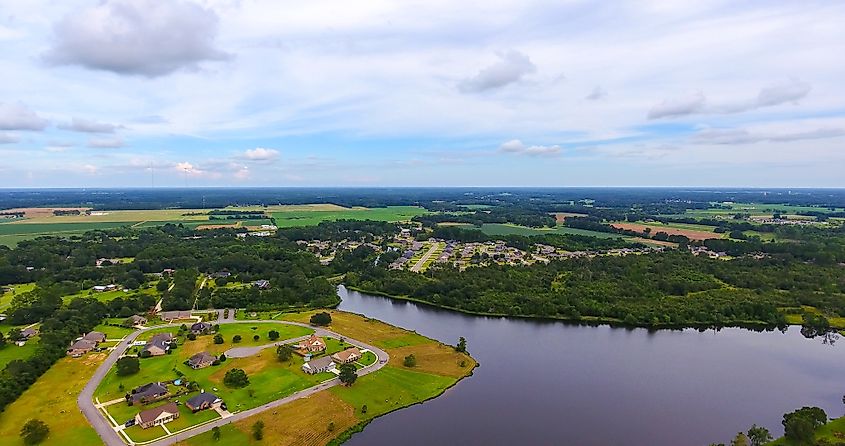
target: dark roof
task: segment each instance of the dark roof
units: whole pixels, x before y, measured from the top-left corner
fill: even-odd
[[[328,356],[315,359],[308,362],[310,368],[315,369],[319,369],[327,366],[331,363],[334,362],[332,358]]]
[[[105,334],[100,332],[93,331],[86,334],[82,337],[83,340],[100,342],[106,339],[106,335]]]
[[[213,362],[217,357],[206,352],[200,352],[190,357],[188,361],[191,364],[198,364],[209,361]]]
[[[38,330],[37,330],[33,328],[26,328],[20,332],[22,336],[29,338],[38,334]]]
[[[211,323],[203,322],[198,322],[191,325],[190,330],[195,331],[200,331],[212,328],[213,325]]]
[[[135,388],[130,395],[129,398],[132,402],[139,401],[146,397],[157,397],[166,394],[168,391],[165,384],[158,382],[150,383]]]
[[[163,350],[166,350],[170,341],[171,341],[173,337],[171,333],[160,333],[155,335],[148,341],[144,347],[145,351],[154,346],[159,348]]]
[[[94,342],[86,340],[78,340],[70,346],[69,350],[89,350],[94,349],[96,345]]]
[[[139,413],[138,417],[141,423],[145,423],[150,422],[154,420],[160,416],[163,412],[174,413],[178,413],[178,407],[174,402],[170,402],[161,406],[145,410]]]
[[[200,407],[205,403],[212,404],[220,399],[215,395],[211,393],[201,393],[185,401],[188,407],[196,408]]]

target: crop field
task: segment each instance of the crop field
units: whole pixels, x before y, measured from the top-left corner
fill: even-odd
[[[613,226],[617,228],[643,233],[647,227],[650,229],[652,234],[659,232],[664,232],[670,235],[682,235],[687,237],[692,240],[700,240],[724,238],[725,234],[719,234],[711,231],[707,231],[688,229],[682,229],[657,223],[648,225],[635,223],[614,223]]]
[[[348,219],[353,220],[366,220],[395,222],[408,220],[415,216],[425,214],[429,212],[422,208],[413,206],[392,206],[383,208],[344,208],[328,210],[313,210],[317,208],[302,210],[273,210],[272,215],[278,227],[299,227],[316,225],[323,221],[332,221]]]
[[[747,213],[753,216],[770,216],[774,213],[794,214],[798,212],[818,212],[827,213],[835,211],[826,207],[802,206],[779,204],[739,203],[713,203],[727,206],[727,208],[713,209],[703,209],[687,210],[685,216],[704,217],[724,216],[733,215],[739,213]],[[842,207],[834,210],[837,211],[843,211]]]
[[[626,238],[618,234],[607,233],[567,227],[559,225],[553,228],[534,228],[510,224],[484,224],[479,228],[468,224],[466,225],[459,225],[471,229],[479,229],[486,234],[491,236],[508,235],[518,235],[529,236],[551,234],[560,234],[579,235],[600,238]]]

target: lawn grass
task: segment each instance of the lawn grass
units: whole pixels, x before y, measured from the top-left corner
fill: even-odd
[[[312,209],[278,210],[272,212],[273,218],[279,228],[291,227],[314,226],[323,221],[350,220],[368,220],[393,222],[410,220],[412,217],[429,213],[424,208],[413,206],[391,206],[383,208],[347,208],[324,210],[317,208]]]
[[[76,402],[77,397],[98,366],[106,357],[106,353],[85,355],[81,358],[63,358],[56,363],[0,415],[0,437],[2,445],[15,446],[24,445],[19,436],[20,427],[28,420],[35,418],[44,421],[50,429],[49,437],[40,445],[53,446],[86,445],[102,444],[99,437],[78,409]]]
[[[124,429],[127,434],[133,441],[138,442],[152,441],[161,437],[166,436],[166,431],[160,426],[156,426],[144,429],[137,425]]]
[[[17,359],[24,360],[30,357],[37,349],[40,337],[36,336],[29,339],[24,346],[18,346],[11,342],[7,342],[5,346],[0,347],[0,371],[10,362]],[[5,336],[8,333],[4,333]]]
[[[86,290],[82,290],[77,293],[63,296],[62,298],[64,302],[69,302],[76,298],[83,297],[90,297],[102,302],[108,302],[119,297],[124,298],[130,297],[139,294],[145,294],[153,296],[157,298],[160,297],[160,293],[153,287],[137,289],[125,292],[121,289],[110,291],[97,292],[90,289]]]
[[[36,283],[27,283],[25,284],[6,285],[1,288],[7,288],[10,290],[1,294],[0,295],[0,312],[8,308],[11,304],[13,299],[16,295],[34,290]]]
[[[104,333],[108,339],[120,339],[130,334],[136,330],[133,328],[128,328],[115,326],[111,325],[102,324],[95,326],[92,331],[96,331]]]

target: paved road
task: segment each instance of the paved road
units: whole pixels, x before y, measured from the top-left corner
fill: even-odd
[[[433,256],[435,252],[438,248],[440,246],[439,243],[434,243],[429,249],[411,269],[412,272],[419,272],[422,268],[427,260],[432,256]]]
[[[118,344],[102,365],[100,365],[77,398],[78,407],[98,434],[105,445],[110,446],[124,446],[125,442],[95,406],[93,400],[94,392],[109,370],[133,341],[143,332],[153,329],[172,326],[177,328],[180,324],[166,324],[139,330],[131,334]],[[244,419],[268,409],[280,406],[295,400],[306,397],[318,392],[340,384],[339,379],[335,378],[330,380],[280,399],[255,408],[236,413],[232,416],[224,419],[219,419],[176,435],[149,444],[153,446],[162,446],[171,445],[177,442],[211,430],[214,426],[221,426]],[[273,320],[258,320],[236,321],[233,318],[222,320],[222,310],[219,310],[220,323],[261,323],[266,322],[293,325],[314,329],[318,336],[339,338],[343,337],[349,344],[370,350],[377,355],[378,359],[374,364],[358,370],[358,375],[362,376],[380,369],[387,363],[389,356],[385,351],[375,347],[322,328],[315,327],[302,323]],[[259,347],[252,354],[263,348],[272,347],[275,343]]]

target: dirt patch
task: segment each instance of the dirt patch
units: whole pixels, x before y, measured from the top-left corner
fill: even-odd
[[[306,398],[301,399],[280,407],[266,411],[234,424],[236,428],[246,433],[250,433],[252,424],[261,419],[265,425],[263,442],[256,442],[250,437],[250,444],[263,444],[301,446],[310,445],[324,445],[340,433],[358,423],[353,408],[331,392],[323,391]],[[333,431],[328,430],[329,423],[334,423]]]
[[[657,240],[639,237],[634,237],[629,241],[636,242],[646,244],[656,245],[670,247],[677,247],[679,244],[667,241]]]
[[[408,335],[408,331],[381,322],[374,319],[370,319],[356,314],[330,310],[329,312],[332,317],[332,322],[328,329],[363,342],[377,345],[382,342],[402,338]],[[316,311],[286,315],[283,318],[290,320],[307,323],[311,317]]]
[[[275,352],[270,349],[265,349],[259,354],[245,358],[240,358],[236,360],[229,360],[221,364],[221,368],[209,376],[209,380],[218,383],[222,383],[224,377],[227,371],[234,368],[241,368],[249,376],[258,374],[270,365],[271,361],[275,364],[275,355],[271,354]]]
[[[712,232],[683,229],[673,228],[660,225],[648,225],[633,223],[615,223],[612,226],[618,229],[629,230],[644,234],[646,228],[650,228],[651,234],[655,234],[659,232],[663,232],[672,235],[680,235],[685,236],[691,240],[698,240],[717,239],[722,238],[723,235]]]
[[[92,208],[74,208],[21,208],[9,209],[0,211],[4,213],[14,213],[23,212],[26,218],[53,217],[54,215],[53,211],[72,211],[77,210],[83,214]]]
[[[555,217],[557,223],[560,224],[564,222],[567,218],[574,217],[585,217],[588,215],[586,214],[575,213],[565,212],[558,212],[550,214]]]
[[[399,368],[458,378],[462,377],[475,365],[475,361],[467,355],[455,351],[453,347],[434,343],[424,344],[390,349],[386,350],[390,356],[390,365]],[[404,358],[412,353],[416,359],[416,367],[406,369],[403,365]],[[464,367],[459,366],[463,360]]]

